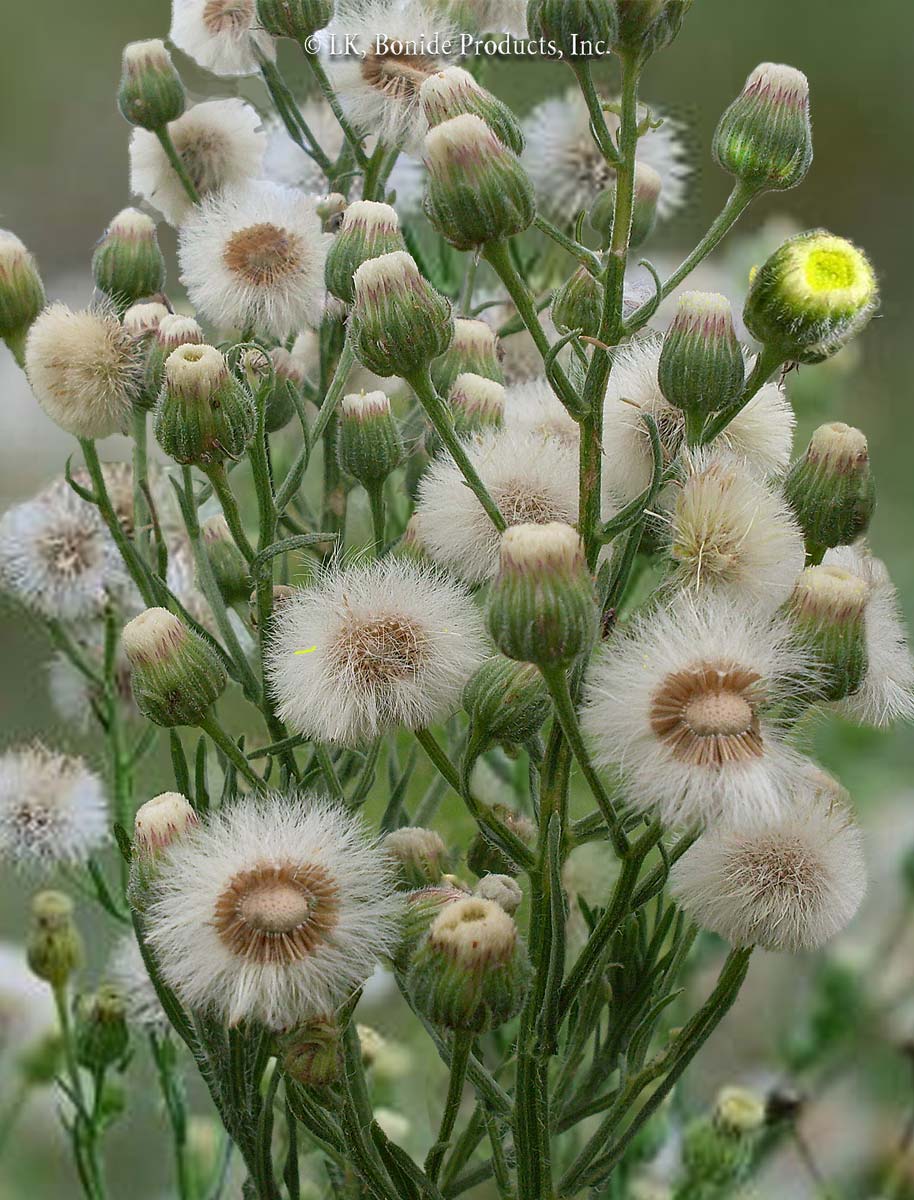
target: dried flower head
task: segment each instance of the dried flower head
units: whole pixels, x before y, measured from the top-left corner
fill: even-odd
[[[283,337],[307,324],[318,326],[323,306],[325,257],[330,237],[324,234],[316,209],[316,198],[263,181],[229,188],[205,199],[198,210],[182,225],[179,237],[179,263],[190,298],[196,309],[220,328],[255,328],[258,332]]]
[[[0,856],[21,865],[47,867],[59,863],[82,863],[107,840],[109,816],[101,780],[80,759],[53,752],[37,742],[24,748],[9,751],[0,757]]]
[[[249,105],[238,97],[196,104],[168,126],[168,132],[187,172],[199,195],[205,196],[222,188],[245,182],[259,175],[266,147],[266,134],[262,131],[259,114]],[[130,140],[130,181],[132,191],[140,195],[156,208],[170,224],[178,226],[192,210],[191,202],[155,134],[143,129],[135,129]]]
[[[509,525],[561,523],[575,525],[578,513],[577,454],[565,444],[537,435],[495,430],[466,442],[467,452],[477,472]],[[498,566],[500,535],[469,488],[451,456],[443,454],[434,460],[420,482],[417,512],[419,516],[423,545],[436,561],[468,582],[477,583],[495,575]]]
[[[262,59],[273,60],[276,51],[272,37],[261,28],[257,19],[256,0],[174,0],[170,36],[176,46],[216,75],[225,76],[249,75],[258,73]]]
[[[798,784],[791,802],[782,814],[747,826],[707,831],[671,870],[671,892],[692,919],[736,946],[759,945],[768,949],[794,952],[818,948],[847,925],[860,905],[866,888],[865,867],[859,831],[845,806],[807,777]]]
[[[332,567],[312,586],[302,589],[276,616],[268,661],[271,686],[282,718],[298,731],[325,742],[356,744],[398,727],[418,729],[438,721],[459,705],[461,690],[485,655],[480,616],[464,590],[427,568],[400,558],[349,567]]]
[[[370,975],[379,957],[391,951],[397,938],[400,907],[385,854],[367,842],[360,824],[341,809],[316,796],[274,794],[262,801],[242,800],[216,814],[170,848],[163,861],[155,899],[148,912],[148,936],[165,979],[191,1008],[210,1010],[234,1025],[248,1017],[274,1029],[288,1029],[335,1009],[342,999]]]
[[[26,345],[26,371],[37,401],[48,416],[67,432],[82,438],[104,438],[125,428],[142,382],[141,360],[134,339],[111,312],[103,308],[74,311],[63,304],[55,303],[44,310],[31,327]]]
[[[772,709],[809,677],[805,656],[796,646],[786,623],[723,596],[710,594],[700,601],[685,592],[673,604],[635,622],[629,633],[607,645],[590,669],[583,723],[600,765],[619,767],[626,778],[629,801],[640,809],[657,812],[666,823],[743,822],[780,813],[787,802],[788,783],[798,761],[770,713]]]

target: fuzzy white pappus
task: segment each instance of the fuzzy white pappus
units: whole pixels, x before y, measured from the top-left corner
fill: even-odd
[[[747,827],[717,829],[706,832],[673,867],[670,876],[671,892],[691,919],[736,947],[761,946],[770,950],[795,952],[817,949],[845,927],[857,912],[866,890],[866,872],[860,832],[844,803],[834,795],[838,789],[816,782],[822,773],[807,771],[800,775],[791,795],[791,804],[778,816]]]
[[[661,501],[666,547],[673,565],[672,582],[700,594],[706,590],[726,592],[736,601],[750,601],[773,611],[788,598],[805,563],[805,547],[802,533],[784,498],[763,480],[755,476],[740,459],[723,451],[705,450],[685,454],[684,476]]]
[[[618,356],[609,381],[604,412],[604,485],[627,502],[641,494],[650,484],[653,463],[650,438],[640,413],[651,415],[657,424],[666,463],[672,463],[684,443],[684,414],[664,399],[658,381],[658,369],[663,339],[651,335],[631,343]],[[731,451],[762,476],[781,476],[789,466],[796,419],[782,386],[774,382],[766,384],[711,445]]]
[[[504,413],[504,428],[508,431],[520,433],[536,433],[544,437],[554,438],[577,453],[580,442],[580,427],[558,398],[545,377],[538,377],[527,381],[513,384],[506,390]]]
[[[372,563],[330,567],[313,585],[298,590],[275,616],[268,661],[270,685],[283,720],[298,732],[324,742],[355,746],[396,728],[420,729],[449,715],[458,706],[463,687],[487,654],[480,615],[466,591],[433,570],[399,558]]]
[[[322,195],[329,191],[329,180],[317,162],[291,138],[282,122],[277,118],[267,125],[267,145],[263,169],[265,178],[280,185],[300,188],[309,194]],[[329,105],[324,100],[312,99],[304,102],[300,107],[301,116],[330,160],[335,162],[343,146],[344,135]]]
[[[50,751],[38,742],[25,747],[9,751],[0,757],[0,856],[23,866],[49,867],[59,863],[83,863],[109,839],[109,817],[102,781],[80,759]]]
[[[425,79],[443,67],[443,60],[430,52],[437,37],[442,47],[450,40],[451,24],[441,19],[441,13],[419,0],[339,0],[333,22],[322,34],[324,64],[347,118],[360,132],[373,134],[388,144],[400,145],[409,152],[418,153],[428,127],[419,98],[419,90]],[[354,54],[330,53],[348,45],[356,47]]]
[[[778,815],[789,802],[790,780],[802,758],[787,743],[770,711],[802,687],[814,691],[816,681],[786,622],[723,596],[682,593],[672,603],[636,620],[630,630],[600,650],[589,670],[582,724],[599,766],[619,768],[625,780],[628,799],[638,809],[658,816],[666,824],[741,824]]]
[[[200,196],[258,177],[261,172],[267,140],[260,118],[254,108],[238,97],[195,104],[168,126],[168,131],[185,168]],[[193,210],[193,206],[154,133],[137,127],[131,132],[130,149],[130,189],[154,206],[171,225],[178,226]]]
[[[324,263],[331,236],[324,233],[317,211],[317,197],[267,182],[254,182],[223,190],[207,198],[180,228],[178,256],[183,280],[194,307],[221,329],[253,327],[259,332],[282,338],[305,325],[319,325],[324,303]]]
[[[858,691],[839,703],[838,708],[851,719],[881,728],[898,720],[914,721],[914,663],[896,589],[882,560],[871,555],[865,545],[859,543],[853,546],[836,548],[826,553],[823,564],[843,568],[866,582],[870,589],[864,617],[867,658],[866,674]]]
[[[580,91],[574,87],[558,97],[551,97],[535,107],[522,123],[527,145],[522,160],[533,183],[543,214],[563,224],[570,224],[580,211],[590,209],[599,196],[615,180],[615,173],[594,141],[587,104]],[[658,202],[658,214],[665,219],[684,204],[690,171],[679,127],[675,122],[665,118],[660,126],[638,140],[637,161],[652,168],[660,176],[662,187]],[[616,136],[620,118],[607,110],[606,117],[610,135]],[[658,115],[652,106],[651,113],[655,120]]]
[[[508,525],[560,523],[576,525],[578,513],[577,453],[565,443],[536,432],[524,433],[505,430],[486,433],[465,441],[467,454]],[[500,536],[452,458],[444,452],[434,459],[421,479],[416,510],[422,545],[437,562],[471,584],[494,577],[498,569]]]
[[[144,1030],[155,1032],[165,1032],[171,1027],[147,970],[138,944],[133,933],[123,934],[116,944],[110,956],[105,973],[106,981],[116,987],[123,998],[126,1008],[128,1021]]]
[[[296,1027],[319,1015],[334,1011],[341,1001],[370,976],[379,958],[392,950],[398,939],[401,904],[385,854],[367,840],[361,824],[352,816],[323,798],[307,794],[289,796],[276,793],[262,799],[242,798],[172,845],[161,861],[154,899],[147,913],[148,939],[164,978],[190,1008],[213,1012],[232,1025],[249,1018],[276,1030]]]
[[[172,0],[172,17],[170,37],[175,45],[212,73],[221,76],[253,75],[259,71],[261,57],[271,62],[275,57],[275,45],[272,37],[259,25],[255,0]]]
[[[96,509],[88,505],[68,487],[52,486],[30,501],[13,506],[0,518],[0,585],[29,609],[49,619],[67,622],[81,622],[97,618],[110,601],[121,602],[129,593],[131,585],[114,542]]]

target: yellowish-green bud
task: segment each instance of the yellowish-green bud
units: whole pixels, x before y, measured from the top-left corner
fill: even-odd
[[[814,432],[805,455],[794,466],[785,482],[785,494],[805,535],[808,549],[815,554],[822,549],[851,544],[865,534],[870,525],[877,501],[875,480],[871,469],[867,439],[861,431],[839,422],[822,425]]]
[[[96,286],[113,300],[116,306],[122,310],[144,297],[153,295],[164,287],[166,272],[165,260],[157,240],[155,222],[146,214],[135,208],[127,208],[114,217],[93,254],[92,268]]]
[[[553,322],[559,330],[580,330],[586,336],[598,338],[602,322],[604,301],[604,287],[585,267],[581,266],[555,294],[552,306]]]
[[[865,254],[850,242],[824,231],[800,234],[786,241],[755,274],[745,305],[744,318],[748,330],[761,343],[789,359],[804,362],[819,362],[835,353],[869,322],[878,305],[878,286],[873,268]]]
[[[426,369],[432,361],[444,354],[452,341],[454,325],[449,301],[438,293],[421,274],[413,258],[407,252],[399,251],[368,260],[355,273],[355,297],[352,314],[357,357],[367,369],[382,377],[398,376],[408,378]]]
[[[448,905],[435,920],[413,959],[408,976],[408,988],[416,1007],[434,1024],[456,1030],[479,1033],[496,1028],[511,1019],[520,1009],[528,986],[531,972],[527,953],[514,922],[497,903],[479,898],[471,897]]]
[[[438,833],[432,830],[416,827],[403,827],[388,833],[381,844],[382,851],[393,861],[403,890],[413,890],[439,884],[446,869],[448,856],[446,846]]]
[[[535,214],[535,202],[532,184],[516,154],[503,143],[480,116],[466,114],[449,119],[430,130],[425,139],[425,160],[430,174],[425,208],[430,220],[446,240],[461,250],[471,250],[524,232],[532,224]]]
[[[665,398],[670,404],[686,413],[688,424],[699,431],[705,418],[712,413],[727,408],[740,396],[745,380],[745,361],[734,328],[730,303],[724,296],[709,293],[689,292],[681,296],[675,318],[665,337],[658,367],[658,382]]]
[[[491,841],[482,832],[478,832],[474,837],[467,851],[466,859],[468,868],[480,878],[488,874],[504,875],[512,878],[516,873],[517,869],[513,862]],[[491,809],[496,818],[525,845],[531,848],[535,842],[537,830],[535,824],[523,814],[505,805],[495,803]]]
[[[432,378],[439,395],[448,396],[459,374],[473,374],[503,384],[504,377],[500,362],[497,335],[484,321],[456,318],[453,340],[445,353],[431,365]]]
[[[34,258],[16,235],[9,231],[0,230],[0,338],[6,341],[19,362],[23,362],[24,344],[29,328],[45,305],[45,291]]]
[[[339,1026],[333,1018],[313,1021],[282,1038],[280,1042],[280,1058],[283,1072],[298,1083],[306,1087],[324,1088],[339,1080],[343,1065]]]
[[[343,213],[341,225],[334,238],[327,256],[325,271],[326,284],[332,295],[349,305],[353,304],[355,293],[354,276],[360,266],[368,260],[406,249],[396,211],[390,205],[364,200],[353,202]]]
[[[253,401],[246,390],[230,371],[223,355],[214,347],[206,345],[184,345],[172,352],[165,364],[165,379],[155,416],[155,433],[161,447],[176,462],[187,465],[209,466],[243,454],[254,434],[256,418]]]
[[[616,0],[528,0],[527,23],[530,37],[553,44],[565,59],[586,59],[606,56],[611,50],[618,35],[618,14]]]
[[[799,577],[787,606],[787,612],[798,639],[807,649],[817,668],[817,682],[812,700],[839,701],[853,694],[860,686],[867,670],[867,655],[865,635],[865,615],[870,593],[869,585],[857,575],[833,565],[808,567]]]
[[[173,614],[162,608],[150,608],[125,625],[122,636],[124,650],[132,669],[132,685],[135,701],[141,713],[156,724],[167,728],[199,725],[224,690],[226,679],[222,666],[209,646]]]
[[[764,1097],[747,1089],[733,1086],[722,1088],[716,1098],[714,1109],[714,1120],[724,1129],[736,1134],[752,1134],[762,1129],[766,1122],[766,1103]]]
[[[742,92],[724,113],[714,137],[713,152],[722,168],[753,191],[784,190],[797,186],[805,177],[813,162],[812,130],[809,109],[809,86],[805,75],[792,67],[764,62],[750,74]]]
[[[599,634],[599,614],[593,578],[588,567],[579,535],[569,526],[559,523],[544,525],[529,524],[510,527],[502,536],[499,574],[491,586],[488,610],[488,625],[494,642],[507,657],[548,668],[569,664],[592,647]]]
[[[463,693],[463,705],[469,716],[473,732],[478,737],[484,737],[489,745],[499,743],[511,746],[524,745],[539,732],[550,711],[550,702],[546,686],[538,669],[531,663],[515,661],[502,655],[493,655],[481,666],[467,684]]]
[[[633,202],[632,224],[629,240],[629,248],[637,248],[646,242],[656,227],[659,201],[663,186],[662,177],[654,168],[644,163],[636,163]],[[614,180],[599,196],[589,214],[590,225],[601,237],[603,247],[607,248],[611,243],[616,200],[616,184]]]
[[[400,464],[404,457],[404,448],[398,427],[392,414],[389,397],[382,390],[369,393],[359,393],[344,397],[340,407],[338,441],[337,445],[339,464],[342,470],[356,479],[369,491],[377,489]]]
[[[221,594],[228,605],[247,603],[251,590],[251,579],[247,562],[235,542],[224,515],[217,514],[202,523],[201,532],[204,548]]]
[[[616,0],[619,16],[619,32],[617,40],[617,49],[620,54],[634,56],[638,61],[643,61],[672,42],[679,34],[684,17],[692,5],[692,0]]]
[[[287,37],[304,45],[317,31],[323,29],[330,21],[333,14],[333,0],[257,0],[257,15],[260,26],[267,32],[276,37]]]
[[[118,95],[118,106],[125,119],[131,124],[152,131],[160,130],[180,117],[184,111],[185,97],[183,85],[174,67],[169,53],[160,39],[129,43],[123,51],[122,75]]]
[[[525,139],[519,123],[510,108],[490,92],[480,86],[469,72],[459,67],[448,67],[425,80],[420,89],[420,100],[428,125],[433,128],[454,117],[465,114],[472,114],[481,118],[493,131],[502,143],[519,156],[524,150]]]
[[[75,1044],[77,1062],[89,1071],[95,1073],[103,1071],[123,1061],[129,1046],[129,1036],[124,999],[118,989],[106,984],[93,994],[80,997],[76,1005]]]
[[[55,989],[62,989],[84,962],[84,945],[73,918],[73,901],[62,892],[48,890],[37,893],[32,902],[32,923],[26,945],[27,961],[32,972]]]

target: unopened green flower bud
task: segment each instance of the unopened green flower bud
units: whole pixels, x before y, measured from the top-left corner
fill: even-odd
[[[809,85],[805,75],[792,67],[764,62],[750,74],[742,92],[723,114],[713,140],[714,156],[721,167],[753,191],[786,190],[796,186],[806,177],[813,160],[812,130],[809,109]]]
[[[556,291],[552,305],[552,319],[559,330],[581,330],[585,336],[597,338],[601,327],[604,303],[604,289],[602,284],[582,265],[562,287]]]
[[[73,918],[73,902],[65,893],[47,890],[37,893],[32,902],[32,923],[26,945],[27,961],[32,972],[56,990],[64,987],[72,975],[84,964],[84,945]]]
[[[644,244],[654,231],[657,221],[659,201],[663,186],[662,177],[655,169],[644,163],[636,163],[633,199],[632,223],[629,239],[629,246],[634,249]],[[590,212],[589,218],[591,226],[601,237],[604,248],[609,246],[612,237],[616,200],[616,184],[614,180],[599,196]]]
[[[451,343],[454,325],[449,301],[438,293],[421,274],[413,258],[407,252],[397,251],[366,261],[356,270],[353,314],[356,355],[367,369],[382,377],[398,376],[407,378],[427,368],[431,361],[445,353]]]
[[[302,44],[307,42],[317,31],[323,29],[330,21],[333,15],[333,0],[257,0],[257,16],[259,24],[266,32],[277,37],[287,37]]]
[[[528,524],[510,527],[502,536],[499,574],[490,589],[488,623],[494,642],[507,657],[545,667],[567,665],[591,648],[598,636],[599,614],[593,578],[589,570],[580,538],[574,529],[559,522],[545,525]]]
[[[163,288],[166,274],[165,260],[157,240],[155,222],[146,214],[135,208],[126,208],[112,220],[93,255],[92,268],[96,286],[113,300],[120,309],[124,309],[143,297],[150,296]]]
[[[46,1087],[52,1084],[59,1075],[63,1059],[63,1043],[58,1033],[48,1033],[27,1047],[17,1058],[17,1067],[25,1085],[29,1087]]]
[[[280,1039],[280,1058],[283,1072],[291,1078],[306,1087],[324,1088],[334,1083],[341,1077],[343,1064],[339,1025],[334,1019],[315,1020]]]
[[[122,1061],[128,1050],[129,1036],[124,999],[118,989],[106,984],[94,994],[80,997],[76,1006],[75,1039],[76,1058],[79,1064],[94,1073],[103,1071]]]
[[[30,327],[45,305],[45,291],[34,258],[16,235],[9,231],[0,230],[0,338],[6,341],[18,361],[23,361],[24,345]]]
[[[792,469],[785,483],[785,495],[797,518],[811,551],[851,544],[867,532],[876,506],[876,487],[870,464],[867,439],[861,431],[839,422],[822,425],[814,432],[805,455]]]
[[[503,384],[504,377],[499,358],[498,339],[491,327],[482,321],[456,318],[454,328],[454,337],[447,351],[431,365],[432,380],[440,396],[447,396],[459,375],[470,373]]]
[[[520,906],[523,900],[523,894],[522,890],[515,880],[509,874],[485,874],[479,881],[473,893],[477,897],[497,903],[509,916],[513,916]]]
[[[274,433],[284,428],[295,415],[297,410],[294,397],[300,395],[305,382],[305,374],[300,362],[288,351],[282,347],[277,347],[270,351],[270,357],[273,365],[274,385],[266,403],[265,428],[268,433]]]
[[[333,240],[326,259],[325,279],[329,292],[347,304],[352,304],[355,296],[354,277],[359,267],[368,260],[406,249],[397,213],[390,205],[362,200],[353,203],[344,212],[341,225]]]
[[[749,332],[762,344],[783,354],[784,358],[804,362],[816,362],[833,355],[869,322],[878,304],[878,286],[873,268],[866,256],[850,242],[822,230],[799,235],[786,241],[754,275],[745,306],[744,319]]]
[[[247,602],[251,590],[251,579],[247,562],[235,542],[224,515],[218,514],[203,522],[200,529],[204,548],[221,594],[228,605]]]
[[[447,68],[430,76],[421,86],[419,96],[428,125],[432,128],[459,115],[472,114],[481,118],[505,145],[518,155],[524,151],[525,139],[519,123],[510,108],[495,96],[477,83],[471,74],[462,68],[456,66]]]
[[[670,44],[679,34],[684,17],[692,5],[692,0],[616,0],[619,14],[619,32],[617,40],[617,50],[622,54],[630,54],[643,61],[656,52]]]
[[[141,713],[154,723],[167,728],[199,725],[226,687],[226,678],[222,666],[208,645],[165,608],[150,608],[125,625],[122,636],[124,650],[132,669],[132,686],[135,701]]]
[[[700,1198],[731,1195],[746,1178],[753,1162],[755,1140],[752,1135],[729,1127],[718,1121],[715,1116],[694,1121],[684,1132],[682,1151],[682,1171],[676,1195]]]
[[[463,705],[469,716],[474,733],[487,739],[488,744],[503,743],[522,746],[539,732],[550,711],[550,702],[546,686],[538,669],[531,663],[515,661],[502,655],[493,655],[484,663],[466,685],[463,694]]]
[[[155,432],[161,448],[179,464],[209,466],[243,454],[254,434],[256,417],[253,402],[247,391],[231,373],[223,355],[214,347],[206,345],[185,345],[172,352],[165,364],[165,379],[155,416]]]
[[[391,858],[396,868],[399,879],[404,890],[414,890],[439,884],[447,865],[447,849],[439,834],[432,830],[415,827],[403,827],[388,833],[381,844],[382,851]]]
[[[531,972],[528,956],[514,921],[494,902],[471,897],[447,906],[436,919],[414,957],[408,976],[408,987],[416,1007],[434,1024],[456,1030],[479,1033],[496,1028],[511,1019],[520,1009],[528,986]]]
[[[867,654],[865,636],[865,615],[870,593],[869,585],[859,576],[834,565],[808,567],[799,577],[787,606],[787,613],[799,640],[807,649],[817,668],[816,694],[811,699],[839,701],[857,692],[867,670]]]
[[[618,14],[616,0],[528,0],[527,23],[530,37],[554,44],[564,59],[583,59],[605,56],[614,44],[618,33]]]
[[[160,130],[181,116],[185,106],[185,91],[162,40],[153,39],[129,44],[124,48],[122,74],[118,96],[118,106],[125,119],[131,124],[152,131]]]
[[[382,391],[347,395],[340,404],[338,441],[337,445],[339,464],[343,471],[357,480],[369,491],[377,489],[400,464],[404,457],[404,448],[398,427],[392,413],[389,397]]]
[[[516,154],[503,144],[483,119],[470,113],[450,119],[430,130],[425,139],[425,158],[429,173],[426,214],[444,238],[460,250],[471,250],[524,232],[532,224],[535,214],[535,202],[532,184]]]
[[[147,365],[147,390],[156,397],[164,382],[165,362],[172,352],[184,345],[201,345],[204,341],[203,330],[195,319],[191,317],[166,311],[160,318],[149,341]]]
[[[469,891],[446,875],[438,885],[425,887],[408,893],[402,927],[402,937],[395,955],[395,961],[398,968],[405,971],[413,954],[433,922],[448,905],[466,898]]]
[[[689,292],[681,297],[675,318],[665,337],[658,367],[658,381],[665,400],[692,418],[691,425],[699,430],[705,418],[713,412],[725,409],[739,397],[745,382],[745,360],[734,329],[730,303],[724,296],[709,293]]]
[[[712,1117],[720,1127],[735,1134],[750,1134],[761,1130],[766,1122],[766,1103],[764,1098],[747,1089],[733,1086],[729,1086],[721,1089],[716,1098]]]
[[[466,860],[468,868],[480,878],[488,874],[504,875],[512,878],[517,872],[516,866],[500,849],[480,831],[474,837],[467,851]],[[528,847],[534,846],[537,830],[533,822],[523,814],[505,805],[495,803],[492,807],[493,813],[503,825]]]

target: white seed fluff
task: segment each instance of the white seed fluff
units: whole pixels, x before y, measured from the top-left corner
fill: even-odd
[[[414,731],[445,718],[458,706],[464,685],[487,654],[480,615],[466,591],[429,568],[397,558],[376,563],[330,568],[314,585],[298,590],[275,616],[269,656],[269,682],[283,720],[298,732],[323,742],[356,745],[401,726]]]
[[[837,548],[827,552],[823,561],[825,566],[837,566],[849,571],[868,584],[870,590],[864,618],[867,656],[867,669],[860,689],[837,706],[851,719],[880,728],[899,720],[914,721],[914,663],[896,589],[883,562],[870,554],[865,546],[859,543],[854,546]]]
[[[9,751],[0,757],[0,857],[25,866],[49,867],[58,863],[80,864],[108,840],[108,813],[102,782],[80,759],[52,752],[38,742],[29,746]]]
[[[565,443],[537,432],[523,433],[504,430],[486,433],[465,442],[469,458],[509,526],[529,523],[544,524],[554,522],[575,525],[578,517],[577,453]],[[459,467],[444,451],[430,465],[420,481],[417,508],[423,545],[434,560],[467,582],[478,583],[495,576],[498,568],[500,536],[472,491],[467,487]]]
[[[684,440],[684,415],[665,400],[658,384],[658,366],[663,343],[661,338],[652,336],[630,343],[617,358],[609,381],[604,412],[604,485],[627,502],[641,494],[650,484],[653,463],[649,433],[639,413],[645,413],[653,417],[657,425],[666,462],[671,463],[681,450]],[[758,475],[781,476],[789,466],[796,418],[781,386],[773,382],[765,385],[713,443],[713,448],[728,450],[743,459]]]
[[[0,1064],[3,1068],[4,1084],[11,1083],[14,1074],[12,1060],[56,1028],[55,1007],[51,990],[44,981],[38,979],[28,966],[24,946],[3,940],[0,944]]]
[[[277,119],[267,125],[267,146],[264,161],[264,177],[272,182],[289,187],[298,187],[309,194],[322,195],[329,191],[329,180],[317,162],[290,137],[284,124]],[[330,160],[335,162],[343,145],[344,135],[329,105],[322,100],[307,100],[300,107],[301,116]]]
[[[314,326],[320,323],[324,298],[324,263],[331,236],[323,232],[314,196],[264,181],[231,187],[207,198],[180,229],[178,255],[184,284],[195,308],[220,328],[244,328],[251,325],[259,332],[282,338],[306,324]]]
[[[812,684],[806,659],[794,642],[787,623],[749,606],[712,593],[700,600],[690,593],[681,593],[672,604],[635,621],[629,631],[605,646],[590,667],[582,723],[599,766],[619,768],[625,780],[628,799],[635,808],[658,815],[667,824],[743,823],[780,814],[789,799],[789,781],[801,758],[786,743],[768,709],[795,692],[799,683]]]
[[[123,998],[127,1012],[128,1021],[145,1030],[163,1032],[170,1028],[169,1022],[147,970],[138,944],[134,935],[129,933],[122,936],[116,944],[109,959],[105,973],[106,981],[116,987]]]
[[[219,76],[253,75],[261,69],[259,55],[271,61],[276,57],[273,38],[257,23],[256,0],[172,0],[172,19],[170,37],[174,44],[206,69]]]
[[[359,821],[328,801],[314,796],[273,794],[263,800],[241,799],[171,846],[162,861],[156,895],[148,911],[148,937],[164,977],[188,1007],[214,1012],[232,1026],[248,1017],[274,1029],[289,1029],[330,1011],[370,976],[379,958],[395,948],[402,900],[396,895],[387,857],[367,840]]]
[[[105,438],[126,428],[134,399],[142,384],[142,367],[136,342],[113,313],[104,308],[73,311],[61,302],[44,309],[31,327],[26,344],[26,372],[36,400],[47,415],[66,432],[81,438]]]
[[[580,427],[556,395],[548,381],[542,376],[527,381],[514,384],[507,389],[505,398],[504,419],[504,428],[509,431],[521,433],[537,433],[545,437],[552,437],[576,452],[580,442]]]
[[[673,565],[672,580],[698,594],[708,589],[728,593],[734,600],[754,602],[772,611],[788,598],[805,563],[805,547],[801,530],[782,496],[748,469],[744,460],[712,449],[686,455],[684,479],[672,489],[666,528],[667,547]]]
[[[534,185],[543,215],[565,224],[571,224],[581,210],[589,210],[601,193],[614,181],[615,173],[597,146],[591,133],[589,113],[585,99],[578,89],[570,89],[561,96],[549,98],[535,107],[522,124],[527,143],[523,162]],[[656,170],[663,184],[657,207],[659,216],[664,219],[681,207],[686,198],[688,180],[691,173],[680,132],[675,122],[665,118],[661,126],[638,140],[637,161]],[[606,112],[607,124],[612,137],[618,132],[619,118],[613,112]],[[652,105],[651,114],[656,118],[658,114]]]
[[[860,833],[844,805],[802,778],[792,803],[782,814],[754,826],[707,831],[671,870],[670,891],[691,918],[737,947],[761,946],[769,950],[795,952],[816,949],[840,932],[856,914],[866,890],[866,873]]]
[[[195,104],[168,126],[168,131],[186,170],[201,197],[226,187],[257,178],[261,171],[266,145],[266,135],[261,128],[261,120],[255,109],[238,97]],[[177,226],[194,210],[178,176],[170,164],[155,134],[137,127],[132,133],[130,143],[130,185],[133,192],[141,196],[157,209],[170,224]]]

